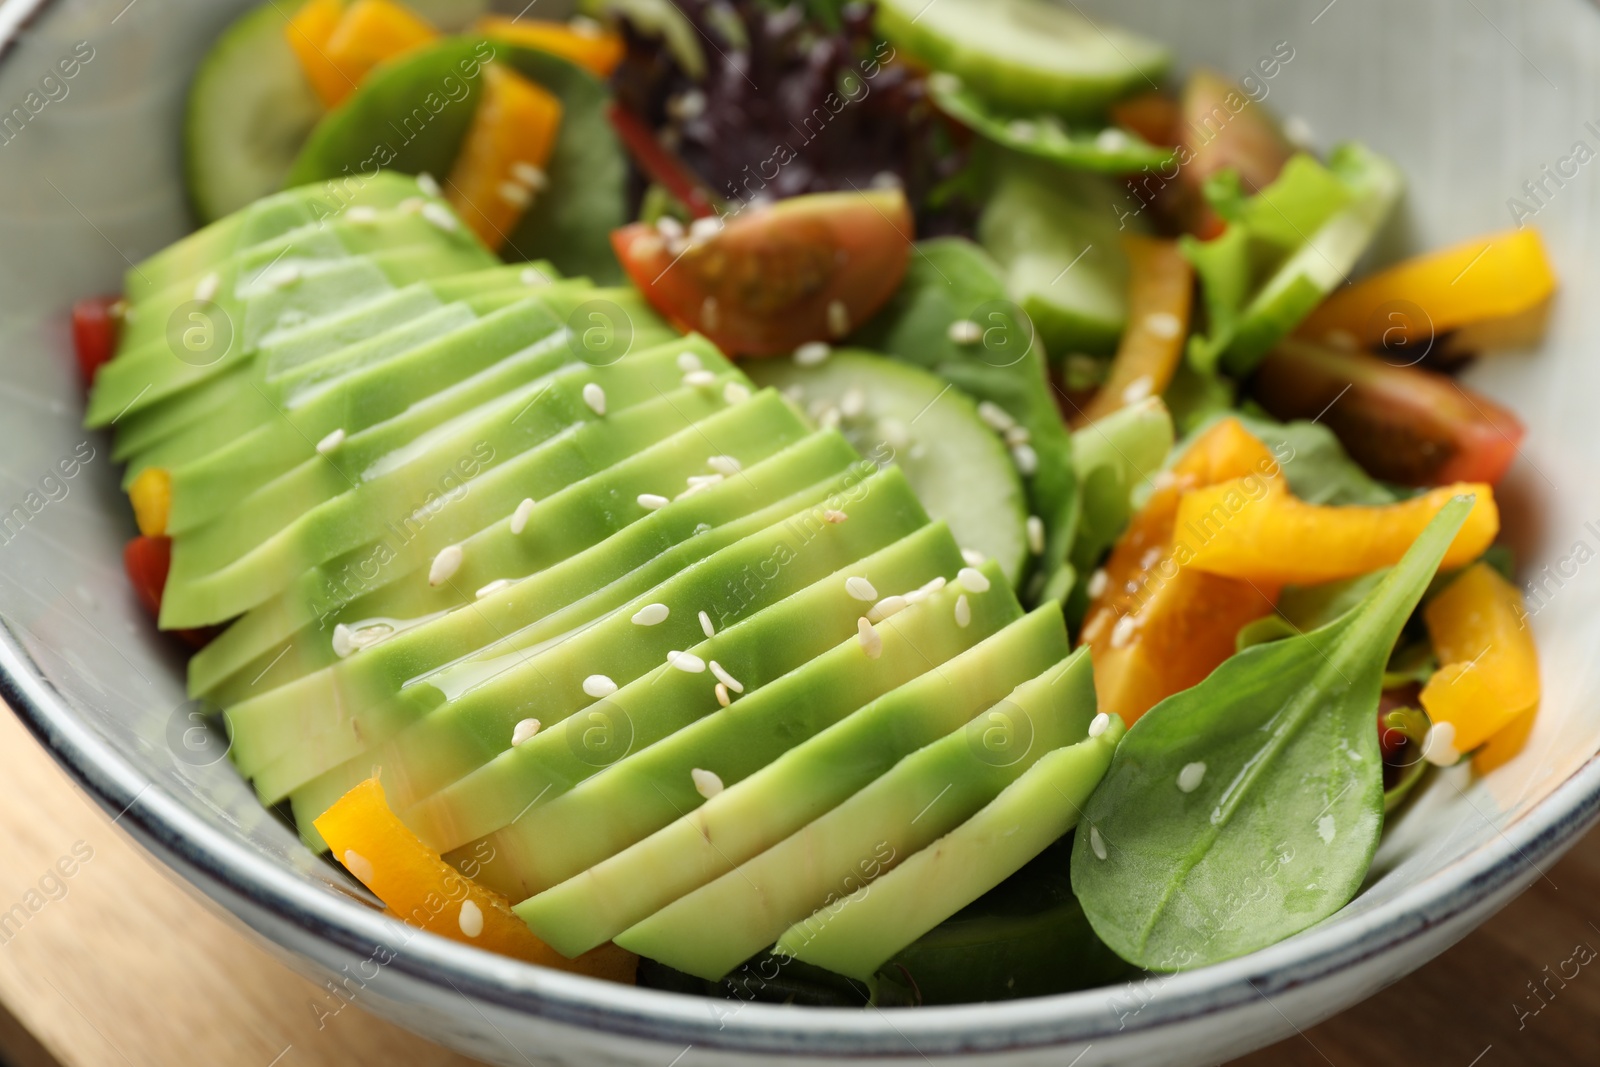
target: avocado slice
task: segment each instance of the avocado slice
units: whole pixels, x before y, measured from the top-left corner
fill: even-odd
[[[623,604],[699,558],[855,484],[866,474],[853,471],[847,483],[840,476],[860,460],[836,432],[818,432],[743,470],[737,482],[727,481],[646,515],[601,544],[477,600],[471,610],[399,628],[392,637],[352,658],[340,659],[331,648],[332,624],[375,618],[425,619],[432,592],[410,582],[367,590],[373,566],[357,564],[333,573],[334,601],[320,604],[303,592],[306,575],[282,595],[254,609],[189,660],[189,691],[226,706],[282,697],[299,702],[355,703],[392,696],[406,680],[501,641],[573,607],[589,620]],[[507,523],[491,525],[469,539],[468,551],[503,551],[492,539]],[[303,692],[289,693],[307,675],[327,666],[330,672]],[[559,634],[573,627],[560,623]]]
[[[1017,688],[1007,699],[978,714],[965,726],[911,755],[855,795],[772,848],[673,903],[615,938],[618,945],[699,977],[718,978],[782,935],[790,926],[866,884],[967,820],[1047,753],[1083,738],[1094,712],[1092,673],[1087,652],[1081,649],[1065,661]]]
[[[943,526],[931,527],[902,476],[891,469],[868,481],[873,490],[853,506],[856,521],[836,526],[804,512],[711,556],[583,630],[538,649],[520,649],[467,659],[426,677],[361,725],[367,738],[395,737],[393,756],[381,750],[348,753],[360,757],[351,774],[381,768],[391,804],[424,839],[443,852],[507,824],[548,785],[550,798],[622,755],[590,752],[583,745],[585,722],[605,713],[627,718],[633,744],[646,745],[716,709],[711,674],[685,672],[667,665],[669,651],[686,649],[703,659],[727,657],[727,668],[755,689],[854,633],[862,605],[828,577],[845,566],[882,571],[888,586],[914,588],[941,572],[929,569],[960,554],[940,552]],[[544,733],[510,752],[514,725],[531,714],[546,724]],[[622,687],[596,709],[582,682],[600,673]],[[704,610],[720,629],[716,655],[709,654],[697,612]],[[271,795],[285,779],[271,767],[254,778],[258,794]],[[633,622],[639,610],[665,604],[672,614],[653,626]],[[394,719],[414,722],[397,736]],[[577,712],[585,713],[566,727],[555,728]],[[288,760],[304,763],[297,751]]]
[[[483,838],[495,855],[492,878],[513,900],[530,896],[576,875],[642,839],[704,802],[691,773],[697,769],[713,771],[725,786],[748,778],[794,747],[836,723],[883,694],[948,661],[1022,616],[1020,607],[1001,582],[984,595],[974,597],[952,583],[892,616],[879,630],[883,651],[877,659],[866,659],[855,636],[761,688],[734,698],[730,705],[629,756],[562,795],[534,807],[511,824]],[[962,595],[968,597],[964,627],[956,619],[955,604]],[[723,667],[720,634],[705,644]],[[464,857],[480,854],[471,843],[458,850]]]
[[[792,926],[776,943],[773,952],[863,980],[869,980],[889,959],[1015,873],[1077,825],[1082,806],[1103,777],[1126,727],[1114,716],[1098,735],[1047,753],[989,803],[941,839],[915,853],[879,879]],[[1073,696],[1094,706],[1092,679],[1085,670],[1086,683]]]

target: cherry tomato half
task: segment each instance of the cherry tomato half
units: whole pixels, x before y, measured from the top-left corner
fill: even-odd
[[[121,297],[112,295],[87,298],[77,302],[72,309],[72,327],[76,359],[85,388],[92,385],[100,367],[111,359],[115,353],[120,327],[120,321],[113,309]]]

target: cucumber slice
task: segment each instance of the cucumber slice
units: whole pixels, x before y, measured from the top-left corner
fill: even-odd
[[[1058,361],[1073,353],[1108,355],[1114,352],[1126,325],[1129,266],[1120,241],[1120,224],[1112,207],[1126,197],[1107,180],[1090,174],[1066,174],[1054,168],[1042,168],[1018,156],[1008,156],[996,189],[983,211],[976,230],[980,242],[1006,270],[1008,291],[1031,319],[1048,353]]]
[[[953,72],[997,105],[1026,113],[1050,111],[1074,117],[1098,116],[1115,100],[1139,89],[1154,86],[1165,72],[1170,56],[1164,47],[1128,31],[1091,22],[1062,5],[1041,0],[881,0],[877,6],[879,31],[935,68]]]
[[[201,64],[190,90],[185,123],[184,148],[187,182],[194,209],[202,224],[223,217],[278,189],[325,109],[313,91],[285,37],[285,27],[300,3],[272,3],[253,9],[232,24]]]
[[[892,462],[900,465],[932,519],[946,521],[960,544],[996,561],[1014,586],[1020,576],[1026,552],[1027,499],[1021,480],[1001,439],[978,416],[975,402],[934,375],[869,352],[840,350],[819,367],[803,368],[788,360],[754,361],[746,368],[757,385],[778,387],[816,418],[828,423],[838,416],[841,431],[861,453],[881,466]]]

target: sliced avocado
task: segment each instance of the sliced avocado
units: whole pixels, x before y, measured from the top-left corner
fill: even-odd
[[[538,499],[727,406],[721,394],[725,380],[658,393],[655,399],[601,417],[583,399],[584,387],[599,377],[626,383],[630,373],[619,368],[584,368],[587,374],[557,374],[551,382],[534,381],[479,409],[466,412],[391,451],[364,469],[334,474],[350,483],[351,489],[322,502],[241,555],[238,546],[255,542],[254,532],[229,521],[216,537],[196,542],[201,531],[174,539],[171,569],[162,605],[161,625],[168,628],[204,625],[233,617],[285,589],[299,572],[398,531],[407,552],[436,551],[481,527],[471,516],[511,512],[527,495]],[[470,478],[469,508],[449,507],[448,495]]]
[[[886,961],[1018,871],[1076,825],[1083,805],[1104,774],[1126,727],[1115,716],[1099,735],[1048,753],[984,807],[939,840],[918,851],[877,880],[791,927],[776,943],[773,952],[863,980],[870,979]],[[1085,683],[1074,696],[1093,707],[1095,696],[1089,671],[1083,671]]]
[[[524,640],[535,645],[574,626],[557,615],[581,622],[598,618],[710,553],[827,498],[838,502],[870,472],[835,431],[818,432],[741,471],[738,480],[725,481],[645,516],[601,544],[476,600],[470,609],[428,621],[432,590],[411,583],[390,583],[366,592],[371,567],[340,570],[332,584],[340,599],[322,605],[301,592],[304,578],[283,595],[255,609],[189,660],[189,691],[225,707],[253,700],[322,701],[357,706],[367,701],[393,698],[407,680],[490,646]],[[392,636],[355,657],[339,659],[330,640],[333,625],[373,618],[416,620],[398,627]],[[468,539],[474,556],[481,542],[494,539],[493,525]]]
[[[617,945],[706,979],[719,978],[783,934],[790,926],[865,885],[965,821],[1049,752],[1084,738],[1093,712],[1092,672],[1087,654],[1081,650],[974,717],[964,726],[909,756],[847,800],[771,848],[678,900],[615,938]]]
[[[1017,584],[1027,552],[1025,526],[1028,510],[1025,490],[1007,449],[997,433],[979,417],[974,401],[932,373],[882,356],[851,350],[838,350],[820,367],[802,367],[789,360],[753,361],[747,368],[754,382],[782,390],[813,417],[837,423],[858,451],[882,465],[898,463],[932,517],[946,521],[960,544],[999,562],[1009,585]]]
[[[551,798],[624,754],[584,748],[585,724],[610,715],[627,722],[631,743],[642,747],[716,709],[714,677],[666,666],[671,651],[688,650],[703,659],[723,657],[751,689],[764,684],[830,647],[855,629],[862,605],[827,577],[850,564],[881,571],[888,586],[914,588],[940,572],[929,568],[949,562],[939,537],[949,538],[943,526],[928,527],[925,515],[899,473],[891,470],[871,478],[872,492],[856,505],[856,523],[830,524],[818,514],[802,513],[709,557],[596,623],[545,648],[470,659],[430,675],[385,709],[388,718],[417,720],[395,742],[392,759],[378,751],[364,753],[350,772],[378,765],[395,809],[434,847],[444,851],[510,823],[548,784]],[[582,683],[597,673],[624,687],[597,707]],[[518,721],[538,717],[547,731],[511,752],[511,735]],[[632,621],[638,612],[657,604],[668,606],[669,616],[652,626]],[[697,612],[705,611],[720,635],[715,654],[710,654]],[[274,783],[265,772],[255,778],[258,794]],[[379,725],[367,735],[388,736],[378,715]],[[575,725],[557,726],[581,710]]]
[[[855,636],[766,686],[732,697],[731,705],[630,756],[560,796],[532,808],[514,822],[483,839],[495,855],[493,879],[514,899],[530,896],[574,876],[644,838],[704,802],[691,772],[711,771],[725,787],[744,780],[793,748],[885,693],[942,664],[1022,616],[1014,597],[990,594],[974,597],[950,583],[896,614],[879,628],[883,651],[877,659],[866,659]],[[963,626],[955,616],[956,600],[968,597]],[[705,643],[723,668],[718,637]],[[466,857],[475,853],[471,842],[458,851]]]
[[[883,696],[714,797],[684,817],[578,875],[519,904],[516,909],[540,937],[566,955],[576,955],[606,941],[773,846],[856,793],[908,755],[964,726],[975,707],[988,707],[1068,655],[1070,648],[1058,603],[1049,603],[977,645]],[[497,877],[494,863],[483,866],[480,876],[492,883]]]
[[[1126,195],[1100,176],[1050,170],[1008,155],[995,191],[986,204],[978,224],[978,240],[1005,269],[1010,293],[1031,319],[1048,354],[1057,362],[1072,354],[1109,355],[1114,352],[1126,326],[1129,265],[1120,240],[1121,225],[1115,207]]]

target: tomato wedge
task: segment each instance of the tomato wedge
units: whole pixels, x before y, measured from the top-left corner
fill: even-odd
[[[665,233],[648,223],[636,223],[613,232],[613,246],[628,275],[658,310],[685,330],[699,331],[730,354],[761,356],[789,353],[805,342],[839,340],[871,317],[896,291],[908,266],[913,229],[912,215],[903,193],[898,189],[799,196],[767,207],[750,207],[719,228],[694,226],[687,237]]]
[[[159,618],[161,603],[171,564],[171,539],[163,535],[155,536],[141,535],[128,542],[123,553],[125,570],[140,602],[153,618]],[[221,627],[208,627],[203,629],[183,629],[172,631],[181,640],[192,648],[198,649],[209,643],[220,631]]]
[[[1265,107],[1254,102],[1242,88],[1217,73],[1201,69],[1192,74],[1183,94],[1178,158],[1184,191],[1178,206],[1179,221],[1187,231],[1207,240],[1218,235],[1225,226],[1201,194],[1206,180],[1224,170],[1235,170],[1245,191],[1254,194],[1274,182],[1293,153],[1293,148]]]
[[[84,386],[92,385],[100,367],[114,356],[118,341],[120,321],[115,309],[121,298],[114,295],[87,298],[76,302],[72,310],[72,328],[76,360]]]
[[[1371,355],[1325,348],[1300,341],[1287,341],[1265,359],[1252,386],[1257,400],[1279,419],[1317,419],[1332,429],[1355,460],[1376,477],[1398,484],[1423,487],[1463,482],[1498,483],[1514,460],[1526,429],[1510,410],[1443,375],[1417,367],[1393,365]]]

